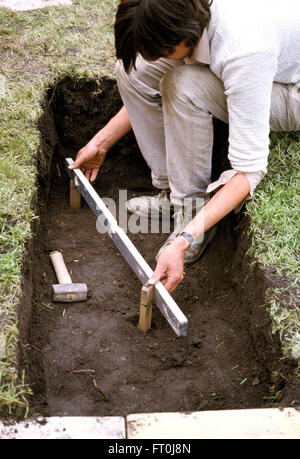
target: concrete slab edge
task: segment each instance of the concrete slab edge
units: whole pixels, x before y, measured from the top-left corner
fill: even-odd
[[[41,417],[34,420],[29,420],[9,425],[0,422],[0,439],[95,439],[118,440],[165,439],[170,440],[179,439],[183,440],[188,439],[300,439],[300,409],[294,408],[257,409],[212,411],[181,413],[159,413],[131,414],[125,417]]]
[[[47,8],[55,6],[63,5],[68,6],[72,5],[72,0],[0,0],[0,7],[4,7],[16,11],[21,11],[25,12],[33,10]]]
[[[300,410],[293,408],[277,409],[254,409],[209,411],[185,413],[160,413],[129,415],[126,420],[127,428],[127,439],[147,439],[151,438],[160,439],[166,438],[171,439],[300,439]]]
[[[34,420],[29,420],[10,425],[5,425],[0,422],[0,439],[126,439],[126,434],[125,417],[78,417],[41,417]]]

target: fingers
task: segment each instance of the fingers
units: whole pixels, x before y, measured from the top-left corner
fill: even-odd
[[[148,285],[154,285],[162,279],[166,278],[167,274],[166,273],[166,268],[165,266],[158,263],[155,270],[152,275],[148,282]]]
[[[81,169],[88,181],[89,180],[90,182],[94,182],[98,174],[99,168],[87,169],[83,169],[83,168]]]
[[[78,152],[76,158],[73,163],[69,167],[69,169],[84,168],[87,164],[84,163],[86,163],[96,155],[97,151],[98,150],[93,150],[91,151],[88,144],[80,150]]]
[[[87,179],[88,180],[90,179],[91,171],[90,169],[87,169],[83,167],[80,168],[81,171]]]
[[[185,275],[181,274],[180,275],[176,275],[170,276],[164,281],[162,282],[167,291],[171,294],[172,293],[176,290],[177,287],[183,279]]]
[[[154,285],[161,280],[163,284],[166,289],[167,289],[169,293],[173,293],[179,284],[183,279],[184,275],[183,271],[179,272],[171,272],[173,273],[168,272],[168,268],[166,266],[158,264],[156,268],[148,282],[148,285]]]
[[[85,162],[85,158],[79,155],[74,161],[68,168],[71,169],[81,168],[79,167]]]
[[[92,182],[94,182],[98,174],[99,170],[99,168],[96,168],[92,169],[90,180]]]
[[[99,167],[93,169],[81,167],[80,169],[85,176],[90,182],[94,182],[97,176],[99,171]],[[69,169],[75,169],[80,167],[80,165],[85,161],[83,161],[75,160],[72,165],[69,166]]]
[[[158,281],[159,283],[160,278],[156,278],[152,276],[148,281],[148,285],[151,286],[155,285]]]
[[[92,170],[88,168],[84,168],[86,169],[82,169],[82,171],[84,174],[87,180],[90,181],[91,176],[92,172]]]

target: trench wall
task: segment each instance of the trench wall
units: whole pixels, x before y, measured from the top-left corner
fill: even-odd
[[[54,154],[75,157],[77,152],[117,111],[121,106],[121,102],[115,82],[109,79],[76,83],[72,78],[67,77],[55,84],[54,88],[50,88],[43,103],[43,114],[38,122],[41,133],[41,148],[38,160],[40,197],[46,203],[51,181],[52,159]],[[254,269],[250,269],[254,261],[246,254],[250,244],[250,238],[248,230],[248,219],[241,214],[237,219],[236,237],[237,241],[237,250],[232,262],[230,273],[232,282],[236,289],[237,295],[241,298],[250,314],[251,320],[250,327],[253,343],[259,362],[271,375],[274,393],[282,392],[281,401],[288,404],[298,396],[298,383],[293,374],[298,364],[288,357],[283,358],[279,336],[271,333],[271,323],[266,296],[266,291],[276,283],[276,276],[271,277],[258,265],[254,263]],[[31,304],[34,285],[34,248],[39,231],[37,222],[33,229],[34,237],[29,243],[28,252],[33,255],[26,260],[24,265],[23,284],[23,296],[19,313],[20,321],[21,346],[20,351],[21,368],[27,363],[22,360],[22,342],[26,342],[31,316]],[[213,171],[214,176],[218,176],[227,166],[226,156],[228,127],[216,121],[215,126],[215,140],[213,159],[214,164]],[[129,135],[118,144],[115,148],[122,148],[122,144],[136,144],[133,135]],[[288,388],[286,395],[282,389]]]

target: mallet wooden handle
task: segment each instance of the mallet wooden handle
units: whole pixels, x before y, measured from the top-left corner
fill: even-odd
[[[50,258],[52,262],[55,271],[59,284],[71,284],[72,282],[71,278],[65,265],[62,254],[58,251],[54,251],[50,253]]]

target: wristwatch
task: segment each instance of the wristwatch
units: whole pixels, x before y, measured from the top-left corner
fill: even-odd
[[[195,242],[194,238],[189,233],[185,232],[181,232],[179,233],[178,233],[176,237],[181,236],[183,237],[189,242],[190,246]]]

